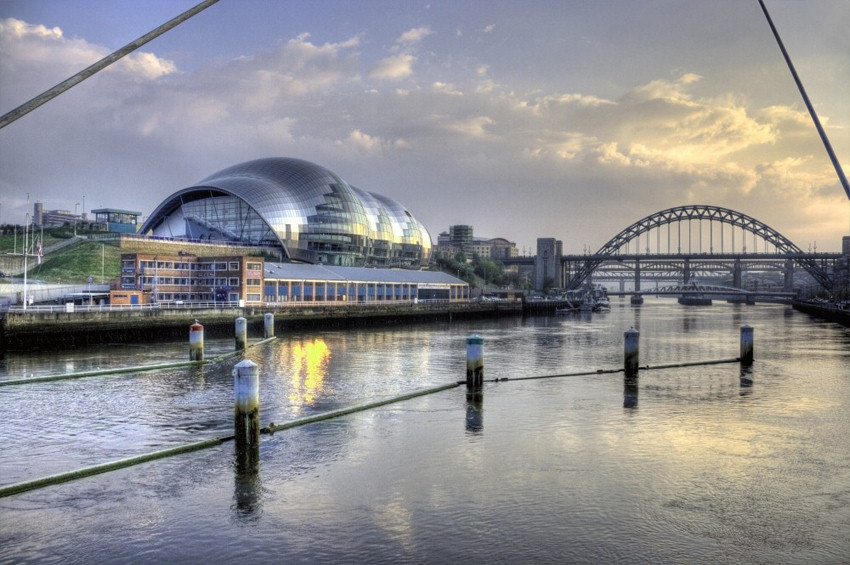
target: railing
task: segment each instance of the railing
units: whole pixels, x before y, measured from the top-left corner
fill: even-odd
[[[205,310],[247,308],[304,308],[320,306],[339,307],[347,306],[362,307],[370,307],[386,305],[442,305],[452,303],[466,303],[471,301],[466,300],[432,299],[418,300],[382,300],[360,301],[305,301],[271,302],[247,301],[241,302],[167,302],[148,304],[120,305],[104,304],[75,304],[72,311],[68,310],[67,304],[31,305],[26,307],[15,305],[4,309],[5,311],[19,313],[71,313],[94,312],[127,311],[172,310]]]

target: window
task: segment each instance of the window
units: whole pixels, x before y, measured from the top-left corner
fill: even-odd
[[[229,286],[239,286],[239,279],[234,277],[230,278],[229,279]]]
[[[263,267],[261,267],[261,263],[248,263],[246,267],[248,271],[249,270],[259,270]]]
[[[239,271],[239,263],[237,262],[230,262],[229,265],[229,270],[234,271]]]
[[[261,279],[256,279],[252,278],[246,280],[246,285],[251,286],[260,286],[261,284]]]

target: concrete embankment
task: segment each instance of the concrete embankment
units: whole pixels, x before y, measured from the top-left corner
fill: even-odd
[[[827,320],[838,323],[845,326],[850,327],[850,310],[839,308],[837,305],[825,303],[818,303],[803,301],[794,301],[792,304],[793,308],[799,311]]]
[[[487,302],[482,303],[425,304],[399,304],[305,305],[271,308],[253,307],[218,309],[167,309],[123,310],[98,309],[70,312],[4,312],[1,325],[0,346],[4,350],[14,350],[38,348],[66,348],[101,343],[137,342],[186,338],[191,324],[196,320],[203,324],[208,336],[233,336],[234,322],[237,317],[245,317],[252,335],[262,335],[265,312],[274,313],[276,329],[317,326],[334,327],[380,324],[411,323],[420,321],[447,320],[522,314],[522,304],[517,302]]]

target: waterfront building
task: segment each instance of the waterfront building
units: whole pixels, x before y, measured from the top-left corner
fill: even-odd
[[[431,238],[426,228],[401,204],[387,197],[354,187],[330,170],[304,160],[289,158],[266,158],[235,165],[210,176],[194,186],[177,191],[160,203],[139,230],[141,234],[165,238],[222,243],[226,242],[280,248],[286,258],[309,263],[342,266],[373,266],[418,268],[428,263],[431,252]]]
[[[121,254],[121,281],[110,291],[110,303],[115,304],[141,304],[156,303],[165,304],[183,302],[221,302],[236,303],[240,301],[261,302],[264,257],[241,256],[219,257],[201,257],[187,254],[171,256],[144,254]]]
[[[465,301],[469,299],[469,285],[465,281],[442,272],[399,269],[366,268],[266,262],[264,274],[264,303],[312,302],[355,302],[406,301],[410,302],[427,301]]]
[[[470,296],[468,282],[441,272],[405,269],[346,267],[300,263],[266,262],[262,256],[205,257],[186,254],[172,256],[128,253],[121,256],[122,265],[120,281],[110,291],[110,302],[117,305],[197,303],[233,303],[272,304],[314,302],[450,301],[467,301]]]

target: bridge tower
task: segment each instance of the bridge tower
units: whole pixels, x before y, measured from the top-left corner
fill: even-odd
[[[534,289],[537,291],[543,291],[547,284],[560,288],[564,286],[562,262],[562,242],[553,238],[537,238],[537,252],[535,260],[534,273]]]
[[[794,261],[791,259],[786,259],[785,263],[784,272],[784,283],[783,290],[789,292],[793,291],[794,265]]]

